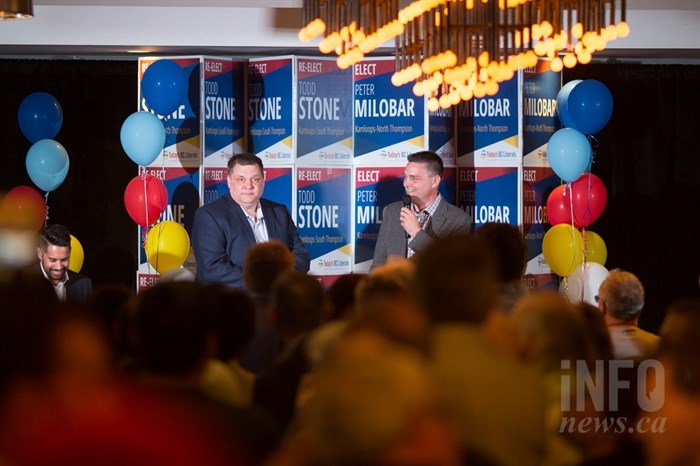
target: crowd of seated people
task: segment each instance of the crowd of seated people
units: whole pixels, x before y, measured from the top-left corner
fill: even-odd
[[[187,280],[165,280],[139,293],[121,286],[97,286],[86,303],[60,302],[47,279],[23,268],[0,268],[0,465],[112,465],[375,466],[591,466],[595,465],[700,466],[700,299],[690,298],[670,304],[658,340],[645,346],[645,353],[620,359],[612,335],[615,322],[607,314],[622,297],[613,287],[630,276],[615,273],[603,291],[605,305],[573,304],[557,293],[509,288],[507,307],[494,242],[472,234],[441,238],[427,250],[408,259],[387,262],[365,275],[349,273],[324,290],[315,277],[293,271],[287,254],[273,242],[251,249],[246,280],[251,292]],[[516,270],[523,270],[519,251]]]

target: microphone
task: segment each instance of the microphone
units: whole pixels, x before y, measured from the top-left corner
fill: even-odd
[[[410,208],[412,203],[412,200],[410,195],[406,194],[403,199],[403,207]],[[405,232],[405,236],[406,238],[410,238],[410,236],[408,232]]]

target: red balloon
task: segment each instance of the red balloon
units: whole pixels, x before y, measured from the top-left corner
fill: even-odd
[[[571,224],[572,220],[570,198],[570,192],[566,190],[566,185],[563,184],[556,187],[550,194],[547,200],[547,216],[551,225],[564,224]]]
[[[577,228],[583,227],[587,227],[598,219],[604,210],[607,202],[607,191],[602,181],[595,175],[585,172],[575,181],[571,184],[571,188],[573,201],[573,211],[574,221]]]
[[[9,191],[2,200],[0,207],[0,226],[28,229],[38,232],[44,225],[46,214],[46,206],[44,197],[35,189],[30,186],[22,185],[14,188]]]
[[[165,211],[168,201],[168,193],[162,181],[151,175],[147,174],[142,176],[137,176],[130,181],[127,186],[124,195],[124,201],[126,209],[132,219],[139,225],[146,227],[154,223],[161,215]]]

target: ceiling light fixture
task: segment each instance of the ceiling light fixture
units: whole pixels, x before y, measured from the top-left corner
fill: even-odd
[[[429,96],[428,109],[446,108],[460,102],[497,93],[500,82],[510,79],[518,69],[534,66],[541,57],[550,58],[550,68],[555,71],[590,62],[593,54],[606,48],[608,42],[630,34],[626,19],[626,0],[415,0],[399,10],[399,0],[304,0],[304,19],[307,25],[299,32],[300,40],[307,41],[324,34],[319,46],[323,53],[336,52],[338,66],[345,69],[388,40],[395,40],[396,70],[391,82],[398,86],[415,81],[414,94]],[[382,13],[372,17],[368,12]],[[388,12],[397,12],[393,17]]]
[[[29,19],[34,17],[32,0],[0,0],[0,20]]]

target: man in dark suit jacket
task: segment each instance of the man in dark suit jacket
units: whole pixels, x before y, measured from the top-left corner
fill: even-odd
[[[37,254],[39,261],[39,269],[52,285],[61,301],[85,302],[92,292],[92,282],[90,278],[68,269],[70,263],[71,245],[71,234],[66,226],[58,224],[45,225],[39,235],[39,244],[37,248]]]
[[[295,258],[295,269],[305,272],[309,270],[310,258],[286,206],[261,198],[264,190],[264,177],[262,160],[253,154],[235,154],[229,159],[227,181],[230,193],[195,210],[192,234],[192,244],[197,265],[196,279],[205,283],[220,283],[239,288],[244,288],[243,275],[243,267],[245,256],[251,245],[273,239],[279,240],[291,250]]]
[[[438,155],[430,151],[423,151],[408,155],[408,162],[404,171],[404,186],[407,197],[406,201],[398,201],[386,206],[383,212],[383,219],[378,236],[373,259],[372,268],[384,263],[393,257],[405,258],[425,250],[435,238],[457,233],[469,233],[473,221],[465,211],[447,202],[438,192],[443,172],[443,161]]]

